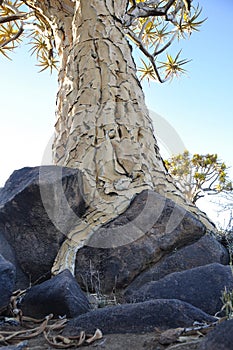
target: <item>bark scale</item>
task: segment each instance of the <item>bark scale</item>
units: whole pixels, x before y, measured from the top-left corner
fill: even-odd
[[[61,60],[61,65],[59,75],[59,90],[57,98],[57,121],[55,127],[55,139],[53,147],[54,161],[57,165],[79,168],[83,173],[83,190],[85,199],[89,206],[85,215],[78,221],[61,248],[59,252],[53,268],[53,274],[67,268],[74,271],[75,258],[77,250],[86,243],[88,239],[98,227],[116,217],[127,208],[134,195],[145,189],[154,189],[161,194],[170,198],[187,209],[199,215],[197,209],[186,201],[168,174],[165,168],[154,136],[152,124],[146,107],[142,90],[137,78],[135,65],[132,56],[131,48],[125,36],[122,21],[127,6],[128,0],[99,0],[57,1],[33,1],[33,5],[40,11],[53,28],[57,47]]]

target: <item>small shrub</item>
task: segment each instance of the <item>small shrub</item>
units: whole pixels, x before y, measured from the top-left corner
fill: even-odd
[[[233,319],[233,290],[229,290],[229,292],[225,286],[224,292],[223,290],[221,300],[223,304],[223,305],[221,309],[220,313],[224,311],[225,312],[225,316],[229,321],[229,319]]]
[[[104,294],[103,291],[101,284],[101,279],[99,271],[94,268],[91,261],[90,260],[90,265],[89,270],[86,275],[86,276],[81,275],[82,280],[85,287],[86,293],[90,303],[91,304],[93,309],[120,304],[120,294],[118,295],[115,290],[115,287],[110,294]]]

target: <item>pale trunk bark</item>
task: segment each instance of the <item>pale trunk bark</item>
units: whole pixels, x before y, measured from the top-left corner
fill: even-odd
[[[136,75],[135,65],[132,59],[131,49],[125,37],[121,23],[113,15],[114,8],[106,6],[110,1],[83,0],[77,7],[73,21],[73,44],[66,59],[62,58],[65,65],[62,69],[64,79],[60,80],[60,90],[58,96],[58,104],[56,130],[56,138],[54,144],[54,160],[56,164],[82,169],[88,178],[88,185],[94,190],[88,189],[87,196],[94,191],[107,200],[110,196],[119,195],[134,192],[138,186],[140,192],[143,186],[153,188],[164,194],[171,191],[173,197],[176,190],[165,178],[166,173],[153,132],[152,125],[144,100],[144,96]]]
[[[151,121],[144,100],[144,96],[136,75],[135,65],[132,58],[131,49],[124,34],[121,21],[127,6],[127,0],[81,0],[74,3],[65,0],[59,9],[57,5],[63,2],[55,1],[45,1],[36,1],[35,5],[41,9],[52,25],[55,35],[57,46],[61,59],[61,67],[59,75],[59,91],[57,101],[57,110],[56,135],[53,147],[55,165],[79,168],[83,172],[84,192],[85,198],[90,207],[85,215],[68,236],[59,253],[52,272],[56,273],[67,267],[73,270],[76,251],[83,245],[96,228],[120,214],[126,209],[135,194],[149,188],[171,198],[189,210],[196,212],[195,208],[185,201],[181,193],[173,183],[163,164],[154,135]]]

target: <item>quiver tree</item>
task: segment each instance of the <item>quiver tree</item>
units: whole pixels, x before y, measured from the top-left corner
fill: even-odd
[[[196,203],[198,200],[206,195],[215,195],[221,193],[228,193],[232,192],[232,183],[229,179],[227,172],[227,168],[224,162],[219,159],[217,154],[204,154],[206,155],[197,154],[191,155],[187,150],[182,154],[176,155],[165,161],[165,164],[169,172],[173,177],[185,197],[193,203]]]
[[[30,0],[26,1],[1,1],[2,13],[2,28],[10,26],[7,37],[1,36],[0,42],[2,53],[14,49],[25,27],[32,28],[32,47],[38,57],[42,69],[54,67],[59,59],[58,74],[59,89],[57,97],[57,117],[53,150],[54,163],[58,165],[79,168],[83,175],[83,191],[87,207],[86,211],[69,233],[59,252],[53,268],[53,274],[65,268],[74,269],[76,252],[88,239],[98,227],[122,213],[128,206],[134,195],[146,189],[152,189],[172,199],[181,205],[199,215],[197,209],[188,202],[174,184],[161,159],[141,87],[136,74],[136,69],[128,39],[130,37],[144,54],[147,60],[141,69],[142,77],[148,76],[162,82],[184,71],[183,66],[186,60],[180,60],[179,54],[173,58],[167,53],[167,61],[159,63],[157,57],[167,49],[175,38],[188,35],[201,24],[197,20],[200,10],[191,7],[191,1],[157,0],[140,1],[114,0],[78,0],[74,1],[46,0]],[[24,12],[24,5],[28,6],[30,12]],[[160,72],[164,68],[164,79]]]

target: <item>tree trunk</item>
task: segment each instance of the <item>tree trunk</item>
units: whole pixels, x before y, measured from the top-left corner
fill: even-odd
[[[65,268],[73,270],[76,252],[87,240],[90,235],[101,225],[117,216],[125,210],[135,194],[150,188],[172,199],[193,212],[197,212],[196,208],[185,201],[181,193],[173,183],[164,166],[154,135],[151,121],[146,107],[142,90],[136,75],[136,70],[132,55],[131,48],[125,36],[122,21],[127,6],[128,0],[99,0],[59,1],[34,1],[34,6],[40,10],[52,26],[58,51],[61,59],[61,65],[59,75],[59,90],[57,100],[57,117],[55,137],[53,148],[54,162],[58,165],[79,168],[83,174],[83,190],[85,199],[89,206],[87,211],[83,218],[79,220],[62,246],[53,269],[54,274]]]

